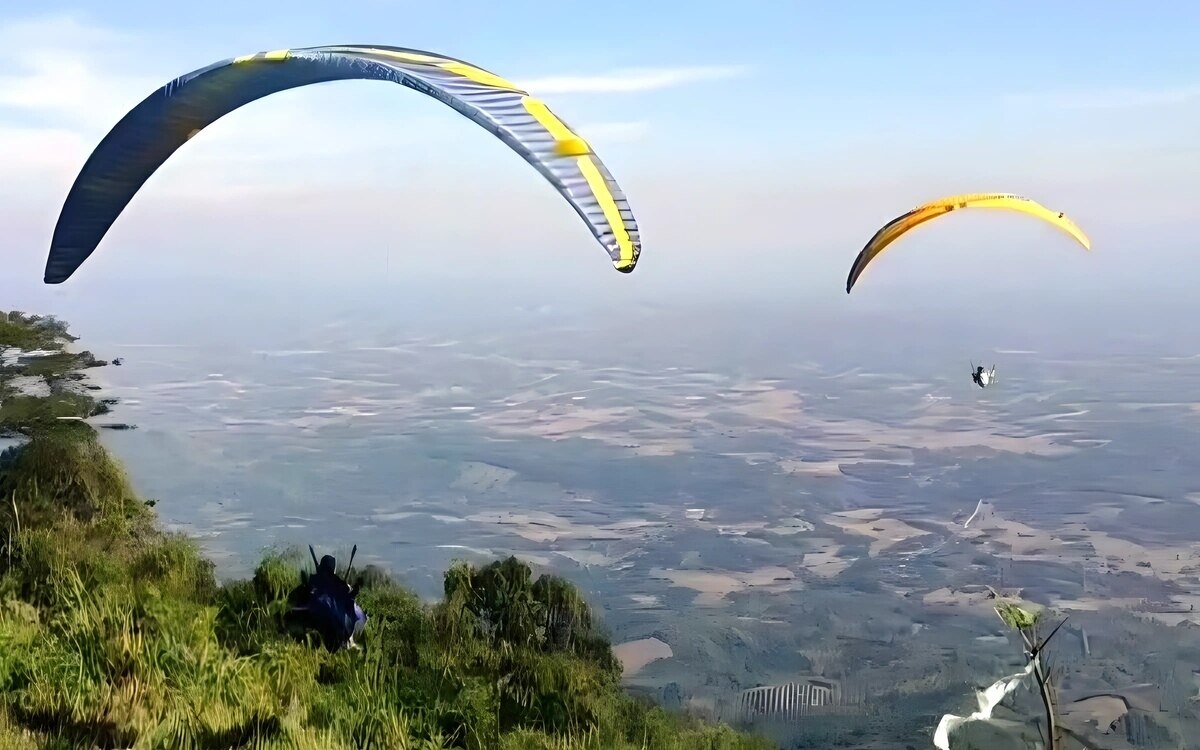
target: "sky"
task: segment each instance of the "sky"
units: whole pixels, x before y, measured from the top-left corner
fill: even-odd
[[[528,303],[574,295],[619,303],[756,299],[846,306],[845,275],[859,248],[882,223],[915,205],[946,194],[992,190],[1025,194],[1074,218],[1092,236],[1094,253],[1084,254],[1065,237],[1025,216],[963,215],[918,231],[877,261],[850,298],[866,310],[927,301],[929,293],[1007,295],[1014,301],[1068,290],[1149,305],[1200,282],[1192,224],[1200,182],[1200,4],[1063,3],[943,4],[754,2],[462,2],[454,4],[365,0],[356,3],[108,0],[104,4],[9,0],[0,9],[0,307],[95,309],[127,298],[207,315],[213,300],[254,299],[301,306],[316,298],[453,300],[459,306]],[[633,275],[617,274],[575,213],[536,172],[489,134],[432,99],[379,82],[339,82],[279,93],[231,113],[188,142],[143,187],[81,270],[60,287],[41,284],[45,256],[63,199],[92,148],[128,109],[170,79],[215,61],[260,50],[338,43],[375,43],[430,50],[467,60],[526,86],[588,139],[627,193],[643,234],[643,259]]]

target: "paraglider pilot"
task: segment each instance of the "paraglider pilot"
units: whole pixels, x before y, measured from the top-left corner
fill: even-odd
[[[995,366],[989,371],[985,370],[983,366],[977,366],[972,374],[972,379],[979,387],[984,388],[993,383],[995,379]]]
[[[353,637],[361,635],[368,617],[356,601],[359,588],[358,582],[352,587],[336,571],[336,561],[333,556],[325,555],[318,562],[314,551],[310,545],[310,553],[316,566],[316,572],[311,576],[302,573],[302,581],[289,598],[294,603],[289,613],[289,618],[318,632],[326,649],[335,652],[345,647],[357,648]],[[356,547],[351,552],[351,561],[343,575],[349,576]]]

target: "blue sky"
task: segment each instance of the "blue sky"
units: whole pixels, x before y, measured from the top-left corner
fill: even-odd
[[[951,278],[985,291],[1071,282],[1092,289],[1159,283],[1162,263],[1191,257],[1191,225],[1200,188],[1200,6],[1181,2],[1139,6],[1077,2],[935,5],[889,3],[709,2],[504,3],[288,2],[171,4],[121,1],[77,5],[9,0],[0,13],[0,292],[29,306],[65,295],[101,295],[140,279],[188,280],[189,291],[219,291],[223,281],[300,288],[387,278],[397,290],[420,279],[513,280],[531,288],[572,287],[594,294],[772,293],[835,299],[857,250],[881,223],[917,203],[952,192],[996,189],[1023,193],[1070,214],[1092,235],[1096,253],[1082,258],[1068,240],[1024,217],[962,216],[918,233],[880,261],[856,292],[894,301]],[[347,42],[410,46],[460,57],[527,85],[588,137],[628,193],[645,238],[643,263],[631,277],[616,274],[577,217],[526,164],[481,130],[434,101],[377,83],[343,83],[285,92],[232,113],[189,142],[148,182],[77,276],[57,291],[41,289],[41,267],[61,202],[91,148],[124,112],[168,79],[223,58],[264,49]]]

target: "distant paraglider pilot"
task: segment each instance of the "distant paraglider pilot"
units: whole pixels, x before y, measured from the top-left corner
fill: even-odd
[[[972,380],[981,388],[985,388],[995,382],[995,366],[992,367],[990,371],[985,370],[983,366],[977,366],[972,374]]]
[[[350,586],[344,578],[336,573],[336,561],[333,556],[325,555],[317,562],[315,553],[310,545],[310,553],[316,566],[316,572],[310,576],[302,572],[302,583],[294,590],[289,598],[293,605],[289,613],[289,619],[318,632],[326,649],[335,652],[345,647],[357,648],[353,637],[361,635],[367,620],[366,614],[356,601],[359,585]],[[355,547],[344,575],[348,578],[352,566]]]

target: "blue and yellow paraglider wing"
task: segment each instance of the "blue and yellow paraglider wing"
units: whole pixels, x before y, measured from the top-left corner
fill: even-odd
[[[416,50],[382,46],[348,45],[261,52],[218,62],[171,81],[142,101],[109,132],[86,162],[66,199],[54,234],[45,272],[45,283],[64,282],[90,256],[118,216],[149,177],[184,143],[220,117],[253,101],[281,91],[322,82],[358,79],[391,81],[432,96],[493,133],[538,170],[578,212],[619,271],[632,272],[641,253],[637,225],[622,190],[589,145],[536,97],[494,74],[463,61]]]

